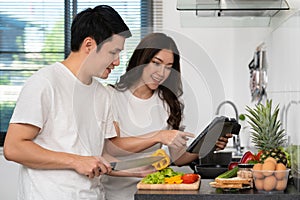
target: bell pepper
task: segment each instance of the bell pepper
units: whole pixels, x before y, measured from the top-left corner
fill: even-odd
[[[163,159],[159,161],[152,164],[153,167],[157,170],[161,170],[169,166],[170,164],[170,158],[166,152],[162,149],[159,149],[155,151],[152,155],[153,156],[160,156],[164,157]]]
[[[183,182],[182,178],[181,177],[183,176],[179,175],[175,175],[177,176],[167,177],[165,178],[164,181],[166,184],[179,184]]]
[[[230,164],[228,166],[228,170],[230,170],[237,166],[238,166],[239,162],[230,162]]]
[[[252,161],[256,162],[257,161],[256,156],[250,151],[246,151],[248,152],[244,153],[243,157],[240,159],[240,163],[244,163],[243,164],[250,162],[248,161]]]
[[[263,150],[260,150],[256,155],[256,160],[259,161],[260,159],[261,154],[263,154]]]

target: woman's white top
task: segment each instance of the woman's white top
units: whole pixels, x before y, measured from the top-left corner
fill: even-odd
[[[119,92],[111,87],[108,87],[112,95],[112,103],[114,119],[119,124],[120,130],[120,137],[138,136],[147,133],[159,130],[164,130],[168,128],[167,123],[168,115],[168,108],[159,97],[157,91],[149,99],[140,99],[133,95],[129,89],[123,92]],[[106,194],[106,198],[109,200],[130,200],[134,198],[134,194],[137,190],[136,185],[142,178],[130,177],[121,177],[103,176],[102,179]],[[140,153],[136,153],[129,156],[118,157],[118,159],[122,160],[148,156],[161,147],[160,144],[151,147]]]

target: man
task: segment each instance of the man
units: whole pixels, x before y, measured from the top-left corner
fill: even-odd
[[[111,165],[101,156],[105,138],[115,137],[116,135],[110,110],[110,103],[109,96],[105,88],[97,81],[93,77],[105,78],[115,66],[119,65],[119,54],[124,46],[125,39],[131,36],[129,29],[120,16],[114,9],[108,6],[101,5],[92,9],[88,8],[77,15],[73,20],[71,32],[71,53],[65,60],[43,68],[28,79],[21,92],[9,125],[4,146],[4,154],[7,160],[15,161],[21,164],[19,186],[18,199],[35,199],[40,200],[47,199],[51,200],[56,199],[104,199],[104,193],[98,176],[111,172]]]

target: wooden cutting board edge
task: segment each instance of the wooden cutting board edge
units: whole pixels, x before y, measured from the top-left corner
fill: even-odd
[[[154,190],[198,190],[200,185],[201,178],[199,177],[198,181],[194,183],[190,184],[183,184],[185,183],[177,184],[147,184],[143,183],[140,181],[137,185],[137,189]]]

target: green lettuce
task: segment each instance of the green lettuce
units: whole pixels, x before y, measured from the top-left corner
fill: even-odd
[[[176,172],[171,168],[168,167],[156,172],[149,174],[145,177],[142,179],[142,183],[149,184],[163,184],[165,183],[164,179],[167,178],[172,177],[177,175],[181,175],[185,174],[181,172]]]

